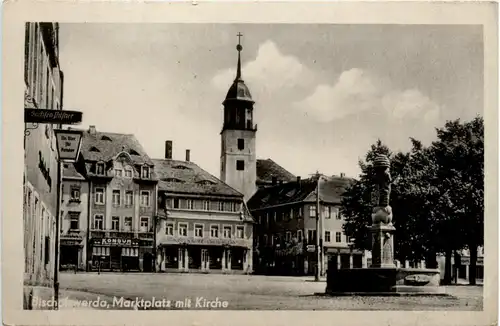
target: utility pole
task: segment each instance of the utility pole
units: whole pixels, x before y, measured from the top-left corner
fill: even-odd
[[[321,263],[322,259],[321,258],[322,254],[320,236],[321,238],[320,222],[320,218],[321,214],[320,209],[320,198],[319,194],[320,188],[320,179],[321,177],[318,171],[316,175],[317,176],[316,199],[316,244],[317,262],[317,266],[316,270],[315,281],[320,281],[321,270],[322,268]]]

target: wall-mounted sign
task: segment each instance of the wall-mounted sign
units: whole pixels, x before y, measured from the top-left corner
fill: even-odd
[[[203,237],[197,238],[199,237],[187,237],[173,236],[167,235],[164,239],[166,240],[160,242],[163,244],[174,244],[197,245],[216,245],[225,246],[223,245],[232,246],[238,246],[248,248],[252,247],[251,241],[244,239],[213,238]]]
[[[25,108],[25,115],[24,119],[26,123],[36,123],[59,124],[76,124],[81,123],[82,119],[82,112],[77,111],[59,110],[35,109]]]
[[[106,246],[119,246],[138,247],[140,242],[136,239],[132,239],[112,238],[98,238],[93,240],[93,244],[95,245]]]
[[[76,161],[79,155],[82,137],[82,131],[72,130],[54,130],[56,137],[57,148],[59,157],[60,160],[69,161]]]

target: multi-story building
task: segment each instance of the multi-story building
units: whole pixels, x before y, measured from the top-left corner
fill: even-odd
[[[25,123],[24,143],[24,167],[23,184],[24,190],[23,213],[24,235],[24,254],[25,262],[24,271],[26,290],[30,290],[29,285],[50,285],[54,275],[55,241],[55,225],[57,214],[57,152],[55,136],[53,130],[55,126],[48,124]],[[32,109],[40,109],[61,110],[63,106],[63,74],[59,65],[58,54],[58,23],[45,23],[31,22],[26,24],[25,33],[24,79],[25,83],[25,108]]]
[[[302,180],[298,176],[295,182],[278,183],[274,186],[260,188],[247,204],[256,221],[255,236],[256,256],[254,260],[255,270],[260,273],[308,275],[313,274],[317,265],[317,254],[315,250],[317,233],[316,222],[318,215],[317,209],[318,203],[317,193],[318,177]],[[322,272],[326,271],[328,264],[335,264],[339,267],[361,267],[367,263],[364,253],[353,249],[349,240],[343,232],[343,219],[339,212],[341,197],[342,193],[352,180],[343,176],[322,176],[319,181],[319,223],[323,267]]]
[[[242,194],[207,172],[194,163],[190,161],[190,151],[186,150],[186,157],[184,161],[172,159],[172,142],[167,140],[165,158],[152,160],[159,179],[158,190],[157,266],[159,271],[182,272],[249,273],[253,270],[252,264],[253,221],[245,205]]]
[[[83,133],[80,160],[72,166],[64,169],[63,233],[61,237],[61,263],[75,264],[81,268],[92,270],[99,268],[103,270],[131,270],[154,271],[154,240],[156,208],[156,191],[157,181],[152,160],[148,156],[134,135],[103,132],[98,132],[94,125]]]

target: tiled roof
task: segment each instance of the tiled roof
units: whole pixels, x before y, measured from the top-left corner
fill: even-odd
[[[183,161],[167,159],[153,159],[156,174],[159,180],[158,185],[160,191],[165,191],[175,193],[197,194],[214,195],[231,196],[242,197],[243,195],[194,163]]]
[[[79,172],[78,172],[73,163],[65,163],[63,167],[63,178],[74,178],[78,179],[85,180],[85,177]]]
[[[248,202],[249,209],[252,210],[290,203],[301,202],[316,202],[316,196],[317,179],[313,177],[305,180],[289,182],[269,187],[259,189],[252,198]],[[354,180],[350,178],[333,176],[333,177],[323,176],[320,185],[320,200],[327,203],[336,204],[340,203],[342,194],[352,181]]]
[[[91,134],[88,130],[84,130],[81,148],[81,153],[86,161],[108,161],[114,158],[118,154],[125,151],[130,154],[132,161],[136,164],[152,164],[151,160],[135,136],[131,134],[125,134],[95,131],[97,132]]]
[[[296,177],[291,173],[270,159],[257,159],[257,183],[271,183],[273,177],[284,182],[292,181],[296,181]]]

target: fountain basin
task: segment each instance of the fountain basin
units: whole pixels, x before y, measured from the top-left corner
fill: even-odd
[[[372,267],[370,268],[363,268],[341,269],[328,271],[327,276],[327,283],[326,294],[333,295],[434,295],[446,295],[444,288],[440,286],[440,269],[401,268],[395,267]]]

